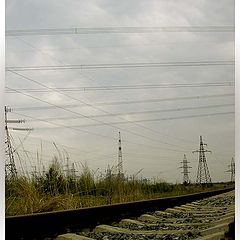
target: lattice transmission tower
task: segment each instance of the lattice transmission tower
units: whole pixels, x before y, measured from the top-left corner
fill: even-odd
[[[182,162],[179,162],[183,164],[184,165],[179,168],[183,168],[183,172],[180,173],[183,173],[183,184],[186,185],[190,183],[190,182],[189,178],[188,173],[190,173],[188,170],[188,169],[193,167],[188,166],[189,161],[188,163],[185,153],[184,156],[184,157]]]
[[[231,164],[227,166],[231,168],[225,172],[231,172],[231,182],[235,182],[235,162],[233,157],[232,156]]]
[[[8,178],[16,178],[17,176],[17,171],[15,163],[14,156],[13,152],[14,152],[12,145],[9,131],[8,126],[9,121],[7,117],[7,113],[11,111],[11,110],[9,107],[5,106],[5,152],[6,156],[5,165],[5,177]]]
[[[123,176],[123,168],[122,153],[121,139],[121,135],[119,131],[118,149],[118,174],[119,176]]]
[[[202,140],[202,136],[200,136],[200,146],[199,150],[193,151],[193,153],[198,152],[199,154],[199,163],[197,172],[197,176],[196,183],[202,184],[206,184],[211,183],[211,179],[207,164],[206,158],[205,155],[206,152],[212,152],[208,150],[203,149],[205,148],[203,147],[208,145],[206,144],[204,144]]]
[[[5,116],[5,154],[6,158],[5,163],[5,177],[8,178],[16,178],[17,176],[17,169],[15,163],[14,154],[15,150],[13,148],[11,138],[9,131],[9,129],[16,130],[25,131],[29,131],[34,129],[28,128],[9,127],[8,128],[8,124],[11,123],[23,123],[26,121],[24,120],[9,120],[8,117],[8,113],[11,112],[11,108],[5,106],[4,110]]]
[[[76,179],[76,174],[77,170],[75,169],[75,165],[76,164],[72,163],[71,172],[71,177],[74,179]]]

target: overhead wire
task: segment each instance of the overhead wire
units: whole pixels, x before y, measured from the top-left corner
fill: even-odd
[[[38,82],[23,75],[15,72],[16,71],[10,71],[13,73],[20,76],[25,78],[26,79],[34,82],[52,91],[56,91],[61,94],[65,96],[67,96],[71,98],[72,99],[79,101],[79,99],[77,99],[65,94],[63,94],[61,90],[58,90],[50,88],[48,86],[41,84]],[[152,132],[156,133],[156,130],[154,130],[148,127],[141,125],[138,124],[139,126],[148,130]],[[125,129],[124,130],[133,134],[136,135],[146,138],[147,137],[138,133],[133,133],[135,132]],[[109,113],[104,110],[97,108],[92,105],[84,103],[87,105],[102,111],[107,113]],[[171,144],[164,142],[161,141],[161,143],[169,145],[171,145],[178,146],[175,144]],[[128,120],[129,123],[135,123],[136,125],[136,122],[132,121],[130,121]],[[83,116],[88,118],[90,118],[85,115]],[[11,89],[11,90],[15,91],[14,90],[15,89]],[[19,92],[21,91],[16,91],[14,92]],[[106,125],[106,124],[102,123],[104,124],[102,125]],[[151,140],[153,139],[149,138],[147,139],[151,139]],[[94,119],[95,121],[97,120],[95,119]],[[110,124],[107,124],[107,126],[108,125]],[[73,112],[72,110],[71,112]]]
[[[41,99],[35,96],[30,95],[19,91],[17,90],[15,90],[25,96],[29,97],[42,102],[56,107],[63,110],[76,114],[80,116],[83,116],[83,114],[78,113],[57,105]],[[83,130],[76,129],[71,127],[59,124],[57,125],[62,126],[63,126],[67,128],[72,129],[79,131],[86,132],[84,133],[92,134],[98,136],[100,136],[106,138],[111,138],[111,137],[100,134],[95,133]],[[22,114],[21,114],[21,115],[25,116]],[[12,88],[7,88],[10,89]],[[47,122],[46,120],[45,122]],[[52,122],[51,124],[53,124]],[[114,139],[113,137],[112,139]]]
[[[130,115],[147,114],[155,113],[168,112],[180,111],[191,110],[195,110],[213,108],[218,108],[232,106],[236,105],[233,103],[227,103],[225,104],[208,105],[200,106],[189,107],[179,108],[163,109],[144,111],[139,111],[127,112],[117,113],[105,114],[93,115],[89,115],[89,117],[94,118],[114,116]],[[77,117],[70,116],[72,117],[61,117],[43,118],[39,118],[39,119],[51,121],[62,120],[76,119],[85,118],[83,117]],[[15,111],[14,107],[13,110],[14,111]]]
[[[58,87],[46,89],[38,88],[21,88],[15,89],[20,91],[29,92],[38,92],[42,93],[51,91],[58,90],[62,92],[69,92],[90,91],[117,90],[117,91],[122,90],[135,90],[150,89],[169,88],[173,88],[200,87],[206,87],[227,86],[234,86],[235,82],[233,81],[234,82],[227,81],[229,82],[207,82],[187,83],[181,83],[183,84],[175,83],[156,84],[142,85],[132,85],[112,86],[96,86],[92,87],[88,86],[78,87],[60,88]],[[15,93],[15,91],[6,91],[6,93]]]
[[[156,130],[151,129],[145,126],[135,123],[135,125],[137,125],[150,131],[154,133],[156,133]],[[72,97],[68,95],[64,94],[60,91],[56,91],[55,89],[55,92],[57,92],[65,96],[70,97],[70,98],[75,100],[79,101],[81,100]],[[36,81],[31,79],[31,81],[32,81],[44,87],[52,90],[52,89],[45,85],[41,84],[40,83]],[[87,105],[99,110],[104,112],[107,113],[109,113],[101,109],[97,108],[94,106],[90,104],[87,104]],[[30,80],[30,79],[25,77],[25,76],[20,74],[13,71],[10,71],[13,73],[23,77],[26,79]],[[139,136],[143,136],[144,137],[143,135],[139,135],[137,132],[137,134],[131,131],[127,130],[127,131],[131,133]],[[164,143],[165,144],[169,145],[173,145],[174,144]],[[32,47],[35,47],[31,45],[29,45]],[[96,121],[95,118],[94,120]],[[85,102],[84,104],[86,104]],[[130,120],[129,122],[131,122]],[[160,133],[159,131],[158,133]],[[151,138],[150,140],[152,140]],[[126,129],[125,130],[126,132]]]
[[[132,131],[127,129],[123,129],[119,127],[113,126],[110,125],[112,124],[106,123],[104,122],[87,116],[74,111],[72,111],[63,107],[59,107],[62,109],[66,111],[70,112],[79,116],[83,116],[87,118],[103,124],[103,125],[110,126],[119,130],[124,130],[124,131],[143,138],[147,139],[151,141],[157,141],[163,144],[174,146],[179,146],[179,145],[168,143],[148,137],[139,133],[136,133]],[[93,108],[101,111],[108,114],[113,114],[101,109],[91,104],[83,102],[83,101],[74,97],[68,95],[57,90],[53,90],[53,91],[65,96],[66,96],[72,99],[80,102],[86,104],[86,106],[89,106]],[[12,71],[11,71],[12,73],[24,78],[39,85],[44,87],[48,89],[52,89],[51,88],[37,81],[16,72]],[[143,128],[144,128],[154,133],[156,133],[156,130],[154,130],[148,127],[134,123],[136,124]],[[7,87],[7,89],[13,90],[15,91],[23,94],[22,92],[17,90],[11,89]],[[59,106],[54,104],[53,104],[49,104],[53,106]],[[48,104],[50,103],[45,101],[43,101]],[[132,121],[128,120],[126,121],[130,122]],[[28,94],[26,94],[29,96],[32,96]],[[127,119],[122,118],[125,120]],[[158,132],[158,133],[162,134],[159,132]]]
[[[138,145],[158,149],[158,150],[160,149],[172,151],[179,152],[184,152],[184,150],[178,150],[174,149],[164,148],[157,146],[143,144],[135,142],[130,141],[128,140],[124,140],[124,142],[126,142],[136,145]],[[59,127],[68,128],[74,130],[80,131],[82,130],[72,127],[71,127],[64,125],[51,122],[46,120],[42,120],[38,119],[39,120],[44,122],[49,123],[53,125],[55,125]],[[15,114],[22,116],[29,117],[27,118],[35,119],[37,120],[37,118],[24,114],[16,113]],[[95,135],[107,138],[110,138],[115,140],[117,140],[111,137],[98,134],[94,133],[93,134]],[[92,132],[87,132],[90,133]]]
[[[98,126],[103,125],[110,126],[114,128],[121,129],[121,128],[111,124],[112,123],[107,123],[90,117],[68,109],[66,109],[62,107],[60,107],[62,109],[67,111],[79,115],[77,116],[82,116],[89,119],[93,120],[100,123],[101,124],[97,124]],[[170,143],[164,142],[159,140],[153,139],[144,135],[137,133],[134,132],[127,129],[122,129],[123,130],[126,132],[128,132],[134,135],[142,137],[151,141],[157,141],[163,144],[164,144],[177,147],[182,147],[182,146]],[[45,85],[37,81],[27,77],[21,74],[11,71],[11,72],[24,78],[38,84],[38,85],[42,86],[51,90],[52,89]],[[156,130],[139,124],[142,121],[138,122],[130,120],[127,120],[128,123],[133,123],[138,125],[143,128],[148,130],[154,133],[156,133]],[[74,98],[71,96],[65,94],[60,91],[56,90],[52,90],[72,99],[82,102],[81,100]],[[90,104],[88,104],[84,103],[87,105],[104,112],[106,113],[110,113],[106,111],[98,108]],[[20,93],[24,94],[22,92],[17,90],[11,89],[19,93]],[[49,105],[57,106],[58,108],[58,105],[51,104]],[[93,124],[89,126],[97,126]],[[28,94],[26,94],[29,96],[32,96]],[[125,120],[127,119],[122,118]],[[37,98],[35,97],[34,97],[35,99]],[[158,133],[162,134],[159,132],[158,132]],[[123,122],[118,122],[121,123]]]
[[[104,106],[123,105],[135,104],[146,103],[155,103],[165,101],[177,101],[186,100],[199,99],[228,97],[233,97],[236,95],[233,93],[226,93],[228,94],[224,94],[204,95],[198,95],[194,96],[166,98],[150,99],[137,100],[127,101],[104,102],[98,102],[92,103],[96,106]],[[42,110],[53,109],[56,107],[52,106],[46,106],[22,107],[15,107],[13,106],[14,111],[22,111],[35,110],[33,111]],[[85,106],[85,104],[68,104],[66,105],[58,105],[66,108],[70,108],[81,107]]]
[[[228,65],[230,66],[235,64],[234,60],[211,60],[206,61],[175,61],[169,62],[171,61],[165,62],[152,62],[120,63],[110,63],[88,64],[73,64],[51,65],[42,65],[36,66],[38,65],[30,66],[6,66],[6,71],[37,71],[42,70],[40,71],[47,70],[66,70],[79,69],[83,70],[100,69],[114,69],[121,68],[119,69],[130,68],[147,68],[170,67],[190,67],[197,66],[195,67],[208,66],[221,66]]]
[[[6,36],[16,36],[37,35],[53,35],[76,34],[100,34],[133,33],[147,33],[170,32],[234,32],[234,26],[158,26],[144,27],[130,26],[132,27],[125,26],[120,27],[98,27],[86,28],[88,27],[83,28],[79,27],[69,28],[56,28],[34,29],[22,29],[10,30],[6,30]]]
[[[233,31],[234,31],[234,30],[233,29]],[[76,33],[77,35],[77,32]]]
[[[187,116],[183,116],[175,118],[161,119],[161,120],[179,119],[185,118],[189,118],[203,116],[213,116],[227,114],[234,114],[234,112],[224,112],[226,113],[222,113],[206,114],[197,115]],[[156,147],[157,149],[161,149],[173,151],[178,152],[186,152],[186,150],[179,150],[166,148]],[[60,127],[64,127],[76,130],[80,130],[74,127],[72,127],[61,125],[61,126],[58,124],[49,122],[49,123]],[[127,142],[128,142],[133,144],[146,146],[145,144],[141,144],[133,142],[126,140],[124,141]],[[24,114],[17,114],[19,115],[28,117],[34,119],[38,119]],[[159,121],[160,119],[156,119],[153,121]],[[155,147],[151,145],[150,147],[155,148]],[[42,120],[42,121],[47,122],[49,121]],[[143,121],[145,121],[144,119]]]
[[[39,84],[40,85],[46,87],[50,90],[52,91],[56,91],[56,89],[50,88],[45,85],[41,84],[40,84],[36,81],[26,77],[26,76],[20,74],[13,71],[11,71],[11,72],[20,76],[24,77],[24,78]],[[140,127],[144,128],[155,133],[157,131],[152,129],[151,129],[145,126],[140,125]],[[127,131],[131,133],[136,134],[136,133],[134,133],[131,131],[125,129],[125,131]],[[61,91],[61,90],[59,90],[57,89],[58,94],[59,92],[60,91],[60,93],[64,95]],[[170,145],[174,145],[173,144],[171,144],[164,142],[164,144]],[[100,110],[105,112],[107,112],[101,109]],[[138,135],[143,136],[137,133],[138,136],[140,136]],[[127,121],[130,122],[135,122],[133,121]],[[21,92],[19,91],[14,91],[17,92]],[[89,106],[93,107],[92,105]],[[12,89],[13,91],[15,90],[13,89]],[[71,97],[70,97],[70,98],[74,99]],[[77,99],[75,98],[74,98],[75,100]],[[100,109],[98,108],[97,108],[98,110]],[[86,117],[85,114],[84,117]],[[174,143],[175,147],[176,145]],[[67,96],[69,97],[68,94]],[[89,105],[88,103],[87,105]],[[95,106],[94,108],[96,108]]]
[[[87,45],[80,47],[72,47],[46,48],[42,48],[41,50],[35,47],[33,48],[35,49],[21,50],[12,50],[8,49],[5,51],[9,54],[16,53],[23,53],[37,51],[35,50],[40,51],[44,54],[49,54],[46,52],[57,51],[69,51],[82,50],[85,48],[91,49],[108,48],[116,48],[131,47],[142,46],[153,47],[166,45],[170,45],[179,44],[179,42],[177,41],[171,41],[166,42],[155,42],[147,43],[127,44],[114,44],[102,45],[101,43],[101,46],[97,45]],[[196,45],[203,44],[207,44],[216,45],[217,41],[209,41],[205,42],[199,41],[180,41],[181,45],[185,44],[189,45],[190,44],[198,44]],[[15,38],[19,39],[22,41],[24,41],[20,38],[15,36]]]
[[[148,127],[142,125],[138,123],[134,123],[135,125],[140,126],[140,127],[145,129],[155,134],[157,133],[168,137],[176,139],[186,142],[190,142],[190,141],[177,137],[170,136],[166,134],[164,134],[161,132],[155,129],[152,129]],[[32,48],[37,49],[36,47],[22,39],[17,37],[17,39],[21,40],[22,41],[26,44]],[[106,113],[110,113],[106,111],[101,109],[102,108],[97,108],[91,104],[91,105],[87,103],[83,103],[86,104],[89,106],[94,107],[94,108]],[[65,96],[67,96],[72,99],[79,101],[81,100],[74,98],[71,96],[65,94]],[[58,60],[59,59],[53,58],[56,60],[61,63],[63,62]],[[85,77],[81,72],[81,76],[82,74],[86,79],[86,75]],[[40,51],[45,54],[41,49]],[[39,84],[36,80],[35,83]],[[120,118],[125,120],[127,119],[124,118]],[[44,87],[47,87],[45,84]],[[50,56],[51,58],[53,57],[51,56]],[[49,57],[49,54],[48,55]],[[88,77],[87,78],[88,80]]]
[[[95,107],[92,105],[91,105],[79,100],[79,99],[74,98],[71,96],[61,93],[61,94],[66,96],[74,100],[76,100],[85,104],[87,104],[87,106],[89,106],[94,107],[94,108],[106,113],[110,113],[106,111],[101,109],[102,108]],[[154,133],[155,134],[157,133],[163,135],[167,136],[165,135],[167,134],[162,134],[162,133],[156,130],[154,130],[148,127],[142,125],[138,123],[135,123],[135,125],[137,125]],[[48,88],[50,88],[45,85],[41,84],[38,82],[32,79],[28,78],[25,76],[15,72],[11,72],[14,73],[15,73],[15,74],[20,76],[30,81],[35,82],[35,83],[44,87]],[[18,39],[22,41],[26,44],[32,48],[36,49],[36,47],[31,44],[20,38],[16,37]],[[185,140],[178,138],[182,141],[187,141]],[[83,75],[86,79],[86,76],[81,73],[81,75]],[[61,63],[62,62],[54,58],[56,60]],[[124,118],[123,118],[124,120],[126,119]],[[171,138],[173,138],[172,135]],[[177,138],[175,137],[174,137],[175,139]],[[42,52],[41,49],[40,51]],[[51,57],[52,59],[52,56]]]
[[[53,123],[49,121],[43,120],[41,121],[47,122],[51,124],[56,125],[59,127],[69,128],[70,129],[75,130],[102,137],[107,138],[108,138],[115,139],[108,136],[100,134],[97,133],[84,130],[82,130],[72,127],[60,124]],[[125,131],[141,137],[155,142],[159,142],[163,144],[176,146],[178,145],[173,144],[165,143],[158,140],[154,140],[154,139],[148,137],[141,134],[135,133],[131,131],[126,129],[122,129],[123,130]],[[34,99],[54,106],[58,106],[58,105],[50,103],[50,102],[43,100],[40,99],[40,98],[33,96],[30,95],[25,93],[21,93],[24,95],[30,97]],[[103,125],[105,125],[110,126],[114,128],[120,129],[122,128],[118,128],[120,127],[111,126],[111,124],[103,122],[104,121],[95,120],[95,121],[103,123]],[[72,113],[82,116],[86,116],[84,115],[67,109],[66,110],[71,112]],[[177,150],[163,148],[166,150],[176,151]],[[65,110],[65,108],[61,107],[59,108]],[[27,115],[21,114],[22,116],[26,116]],[[34,119],[33,117],[27,116],[29,117]],[[90,119],[92,119],[87,116],[86,117]],[[19,90],[18,92],[20,92]],[[162,147],[161,149],[163,149]]]
[[[78,151],[78,153],[75,153],[70,151],[70,154],[73,155],[79,156],[83,156],[82,154],[88,154],[93,152],[94,150],[95,155],[97,150],[95,149],[90,151],[80,150],[78,146],[78,148],[76,147],[65,145],[57,143],[55,142],[57,141],[51,141],[43,138],[32,136],[27,136],[30,138],[37,139],[45,142],[50,143],[52,144],[53,142],[57,144],[58,145],[59,145],[64,148],[76,150]],[[22,135],[24,134],[18,133],[16,134]],[[12,112],[15,114],[17,113]],[[79,152],[81,152],[81,154],[80,154]],[[19,115],[18,113],[17,115]],[[29,115],[28,117],[30,117]]]
[[[193,115],[179,116],[175,117],[157,118],[152,119],[148,119],[132,120],[131,123],[146,122],[150,122],[166,120],[182,119],[191,118],[201,117],[212,116],[225,115],[232,114],[236,113],[234,111],[230,111],[228,112],[210,113],[201,114]],[[84,125],[75,125],[72,127],[90,127],[97,126],[101,126],[104,124],[86,124]],[[123,124],[127,124],[130,122],[126,121],[124,122],[110,122],[107,124],[116,125]],[[45,128],[40,128],[43,129],[47,129]]]

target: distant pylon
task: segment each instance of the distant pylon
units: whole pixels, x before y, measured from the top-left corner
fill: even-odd
[[[179,163],[183,163],[183,166],[179,168],[183,168],[183,173],[182,171],[183,175],[183,184],[186,185],[190,183],[190,182],[189,178],[188,173],[190,173],[188,170],[188,168],[193,168],[189,166],[188,165],[189,161],[188,163],[185,153],[184,156],[184,157],[182,162]]]
[[[71,176],[74,180],[76,178],[76,174],[77,170],[75,170],[75,167],[73,162],[72,164],[71,172]]]
[[[207,164],[206,158],[205,156],[205,152],[210,152],[212,151],[204,150],[204,145],[207,146],[207,144],[204,144],[202,140],[202,136],[200,136],[200,149],[192,152],[199,152],[199,163],[198,167],[196,183],[203,184],[211,183],[211,179]]]
[[[121,139],[121,135],[119,131],[119,135],[118,150],[118,172],[119,176],[122,176],[123,174],[123,167],[122,156],[122,152]]]
[[[235,180],[235,162],[233,157],[232,156],[231,164],[229,165],[227,165],[231,168],[225,172],[231,172],[231,182],[234,182]]]
[[[32,166],[33,170],[34,169],[31,173],[33,178],[36,177],[38,172],[37,173],[37,169],[36,165]]]
[[[67,169],[63,171],[66,171],[66,175],[68,179],[70,177],[70,173],[69,162],[69,158],[68,153],[66,157],[67,163],[66,167]]]

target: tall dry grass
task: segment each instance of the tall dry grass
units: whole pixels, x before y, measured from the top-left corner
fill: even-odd
[[[15,179],[6,179],[5,185],[6,211],[6,215],[17,215],[53,211],[95,206],[146,199],[184,194],[200,191],[202,191],[202,188],[194,185],[185,186],[181,184],[171,184],[155,180],[156,181],[150,181],[145,179],[137,180],[134,176],[127,178],[119,175],[113,170],[108,168],[105,173],[100,175],[97,179],[94,176],[92,171],[85,165],[82,167],[82,171],[78,177],[72,176],[67,176],[63,173],[61,165],[58,162],[56,157],[53,162],[49,167],[45,174],[41,174],[30,177],[19,177]]]

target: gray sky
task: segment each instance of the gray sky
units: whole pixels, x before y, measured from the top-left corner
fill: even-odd
[[[85,87],[85,91],[61,92],[57,91],[33,92],[19,90],[23,93],[6,93],[6,102],[13,110],[9,115],[10,119],[22,118],[28,121],[20,126],[35,128],[24,141],[27,132],[11,131],[16,147],[22,140],[24,147],[18,148],[21,161],[16,157],[16,162],[20,172],[23,167],[33,172],[35,164],[38,170],[42,170],[42,165],[47,166],[52,156],[58,152],[51,142],[55,142],[62,153],[66,151],[70,157],[70,163],[74,162],[77,169],[81,172],[81,164],[87,163],[90,168],[95,171],[104,172],[108,165],[113,166],[117,164],[118,144],[118,131],[122,133],[123,169],[129,176],[143,169],[139,176],[160,178],[170,182],[182,182],[181,162],[185,153],[192,168],[189,174],[191,181],[195,181],[198,163],[198,155],[191,152],[199,148],[199,136],[202,135],[212,153],[207,155],[208,166],[213,181],[223,181],[231,179],[226,171],[234,154],[234,114],[229,112],[234,112],[234,86],[221,86],[107,90],[96,90],[87,87],[126,86],[172,84],[229,83],[234,82],[234,65],[223,65],[221,66],[179,66],[146,68],[117,68],[22,71],[16,72],[6,72],[6,86],[12,89],[34,88],[48,90],[45,86],[55,88],[74,88]],[[211,61],[234,61],[234,32],[157,32],[149,33],[116,33],[10,36],[6,36],[6,67],[78,64],[84,65],[89,64],[188,62]],[[187,0],[179,1],[175,0],[113,1],[66,1],[6,1],[6,30],[37,29],[124,27],[234,26],[234,1],[230,0]],[[45,109],[51,105],[64,106],[66,110],[58,108]],[[42,154],[42,162],[36,160],[37,152]],[[66,160],[64,156],[61,163],[66,166]],[[43,119],[47,122],[33,120],[32,118]],[[183,116],[204,115],[200,117],[185,117]],[[221,95],[221,97],[195,97]],[[184,97],[193,97],[187,100],[180,100]],[[114,122],[126,122],[123,124],[111,124]],[[59,125],[70,126],[71,128],[59,127]],[[31,152],[23,154],[24,149]],[[176,111],[165,111],[173,108]],[[65,105],[75,105],[70,108]],[[44,107],[35,109],[29,107]],[[170,98],[174,100],[162,101]]]

